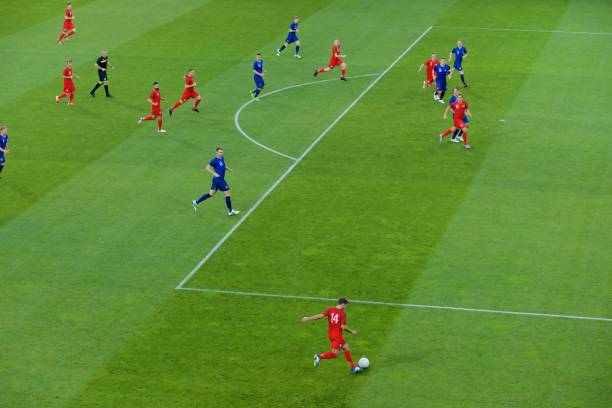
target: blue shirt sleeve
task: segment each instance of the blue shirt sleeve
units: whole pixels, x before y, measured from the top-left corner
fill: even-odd
[[[214,168],[216,167],[217,163],[217,159],[215,158],[213,158],[209,163],[210,166]]]

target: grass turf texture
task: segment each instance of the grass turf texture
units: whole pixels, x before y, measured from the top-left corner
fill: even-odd
[[[603,135],[609,127],[611,36],[479,31],[481,26],[582,31],[610,31],[610,6],[604,1],[496,2],[474,1],[403,2],[307,1],[223,1],[76,3],[77,37],[60,47],[53,44],[61,24],[61,8],[49,2],[18,6],[0,32],[0,54],[5,64],[0,119],[11,127],[11,153],[0,184],[2,257],[0,263],[0,331],[3,341],[0,370],[0,406],[443,406],[610,406],[612,325],[606,323],[351,305],[348,323],[362,333],[350,341],[355,356],[368,355],[373,367],[365,376],[350,376],[345,361],[323,362],[318,370],[311,369],[311,353],[327,349],[323,324],[301,325],[299,317],[322,310],[326,303],[177,292],[172,289],[236,221],[225,216],[221,198],[204,203],[195,217],[188,202],[208,188],[209,178],[199,170],[219,144],[236,170],[230,177],[236,208],[247,210],[291,163],[246,141],[234,130],[233,115],[252,89],[250,66],[255,50],[264,52],[270,90],[312,80],[312,69],[326,63],[332,38],[343,39],[350,75],[381,72],[429,25],[461,25],[468,29],[434,29],[342,120],[186,286],[447,305],[611,317],[610,299],[611,144]],[[332,82],[281,92],[245,109],[240,125],[256,139],[288,154],[298,155],[374,78],[362,78],[345,83]],[[439,146],[435,135],[448,126],[415,69],[433,50],[445,55],[459,36],[471,52],[464,65],[471,87],[465,94],[475,115],[470,134],[473,150],[465,153],[456,145]],[[168,135],[158,136],[151,125],[136,128],[135,119],[149,111],[146,98],[155,79],[171,104],[180,95],[182,73],[195,66],[203,113],[194,115],[187,104],[165,119]],[[108,48],[116,70],[110,72],[113,101],[86,95],[97,78],[92,64],[100,48]],[[293,60],[291,48],[278,60],[273,54],[293,13],[302,16],[303,61]],[[74,58],[78,91],[75,110],[50,102],[60,90],[62,59]]]

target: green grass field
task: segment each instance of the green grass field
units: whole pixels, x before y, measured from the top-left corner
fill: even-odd
[[[9,125],[9,153],[0,186],[0,407],[612,407],[612,142],[608,133],[612,123],[612,4],[607,0],[486,1],[482,0],[258,0],[83,0],[74,2],[77,36],[57,46],[65,2],[4,0],[0,40],[0,124]],[[449,126],[416,69],[434,50],[446,56],[460,37],[470,52],[464,63],[471,111],[470,152],[448,141],[440,146],[437,135]],[[320,312],[339,296],[381,303],[352,303],[348,321],[360,334],[348,340],[355,358],[367,355],[373,365],[364,374],[352,376],[343,357],[312,368],[312,354],[328,350],[325,322],[303,324],[300,317]],[[151,110],[146,100],[153,81],[160,81],[166,109],[182,92],[182,76],[189,66],[196,69],[197,88],[204,97],[200,114],[190,112],[190,102],[163,119],[168,133],[159,135],[150,121],[138,127],[136,120]],[[239,217],[227,217],[221,196],[205,202],[194,215],[190,202],[208,189],[211,178],[202,170],[220,144],[235,171],[228,176]],[[245,106],[237,121],[248,137],[297,161],[253,144],[236,129],[235,114],[248,100],[255,52],[263,52],[268,93],[286,88]],[[104,47],[116,69],[110,72],[112,100],[87,95],[97,78],[93,62]],[[351,81],[341,83],[338,70],[313,79],[312,70],[327,63],[333,38],[342,39]],[[77,91],[75,108],[52,103],[62,86],[61,71],[66,57],[74,59]],[[294,59],[292,48],[275,57],[293,15],[299,16],[303,59]],[[193,269],[209,253],[205,265]],[[449,307],[495,311],[454,310]]]

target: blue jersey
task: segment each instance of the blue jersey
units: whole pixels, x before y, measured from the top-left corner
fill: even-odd
[[[1,135],[0,136],[0,149],[1,147],[4,151],[7,147],[8,143],[8,135],[5,136]],[[0,164],[2,164],[5,162],[4,155],[4,154],[1,150],[0,153]]]
[[[219,158],[215,157],[209,162],[209,164],[219,176],[218,178],[214,176],[214,179],[219,179],[223,180],[225,176],[226,167],[224,159],[224,157]]]
[[[455,47],[452,51],[455,57],[454,62],[454,67],[459,69],[462,65],[462,60],[465,54],[466,56],[467,54],[467,49],[464,47],[458,48],[460,47]]]
[[[292,21],[289,27],[290,30],[285,41],[288,45],[289,44],[299,41],[299,39],[297,35],[297,32],[291,30],[297,30],[298,28],[298,23]]]
[[[298,27],[298,23],[297,23],[293,21],[292,21],[289,28],[291,29],[289,30],[297,31]],[[290,34],[296,34],[295,32],[291,33],[290,31]]]
[[[262,74],[264,69],[263,68],[263,60],[257,61],[256,59],[253,64],[253,70],[258,73]],[[258,75],[254,73],[255,76],[259,77],[261,75]]]
[[[446,77],[450,74],[451,70],[450,66],[446,65],[443,66],[439,64],[434,67],[434,71],[436,76],[436,81],[440,84],[446,84]]]

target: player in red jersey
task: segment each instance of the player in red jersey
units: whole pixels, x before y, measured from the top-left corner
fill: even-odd
[[[423,88],[429,87],[434,83],[433,70],[436,65],[438,65],[438,58],[436,53],[433,53],[430,59],[427,60],[420,65],[418,71],[419,73],[426,66],[426,81],[423,82]]]
[[[160,95],[159,84],[158,82],[154,82],[153,89],[147,101],[151,104],[151,115],[144,117],[139,118],[138,122],[139,126],[143,121],[155,120],[157,117],[158,128],[158,132],[163,133],[167,132],[162,127],[162,118],[161,101],[165,101],[167,100]]]
[[[72,64],[72,60],[68,59],[66,62],[66,66],[63,71],[62,76],[64,84],[63,91],[61,94],[55,97],[55,102],[59,103],[61,99],[67,96],[69,97],[68,105],[74,105],[73,101],[76,90],[74,85],[73,78],[81,79],[80,77],[73,74]]]
[[[332,53],[329,64],[326,68],[315,69],[314,74],[315,78],[318,74],[329,71],[339,65],[342,68],[340,80],[347,81],[345,76],[347,67],[347,64],[342,60],[347,56],[341,53],[341,47],[340,40],[336,39],[333,43]]]
[[[467,126],[463,119],[465,114],[470,118],[472,115],[465,100],[463,100],[463,95],[460,93],[456,94],[457,100],[448,106],[444,113],[444,119],[447,119],[449,110],[454,111],[453,126],[440,134],[440,143],[442,143],[445,137],[450,134],[455,132],[458,129],[462,130],[461,138],[462,137],[465,149],[470,149],[471,147],[468,143],[468,139]]]
[[[62,31],[57,41],[58,44],[62,44],[62,40],[68,40],[71,36],[75,34],[76,30],[73,20],[76,18],[73,16],[71,3],[72,2],[68,1],[67,6],[65,13],[65,17]]]
[[[353,373],[357,373],[363,370],[354,364],[347,342],[343,339],[343,331],[347,331],[353,336],[357,335],[356,331],[349,328],[346,324],[346,309],[348,305],[348,300],[344,298],[340,298],[335,307],[331,307],[319,314],[313,316],[303,317],[302,321],[305,322],[322,319],[327,317],[328,323],[328,337],[331,343],[331,351],[320,354],[315,354],[314,359],[314,367],[317,368],[321,359],[335,359],[341,350],[344,350],[344,355],[350,366]]]
[[[195,89],[196,84],[194,78],[195,70],[191,67],[184,76],[185,85],[183,95],[169,110],[170,117],[172,115],[173,111],[184,103],[191,98],[195,99],[195,103],[192,109],[192,111],[199,113],[199,111],[197,108],[201,100],[201,96],[199,94]]]

